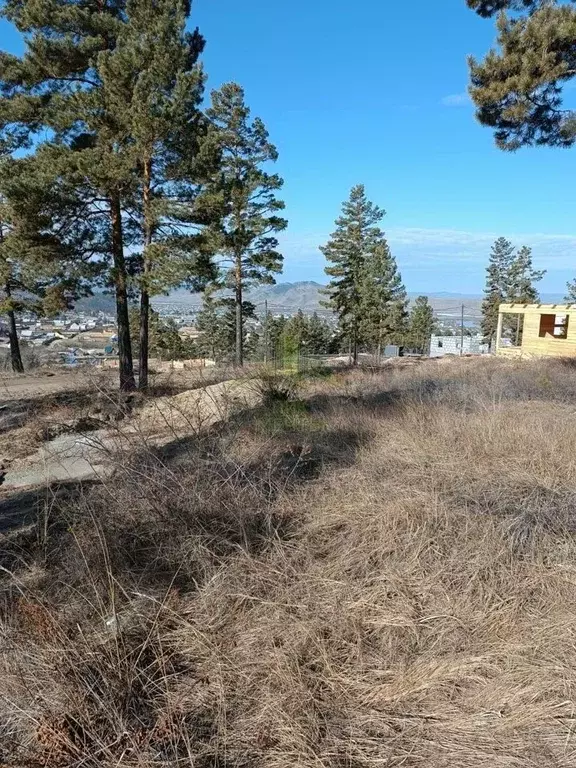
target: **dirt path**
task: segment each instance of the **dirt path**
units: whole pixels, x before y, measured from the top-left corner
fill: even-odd
[[[236,410],[256,405],[260,399],[257,390],[251,381],[228,381],[185,392],[171,397],[158,398],[145,406],[134,416],[113,427],[81,434],[70,434],[62,435],[44,444],[32,455],[14,462],[6,473],[1,487],[2,495],[21,489],[61,482],[78,481],[109,476],[113,471],[123,453],[143,447],[156,447],[196,434],[203,429],[227,418]]]
[[[51,394],[102,385],[112,385],[117,374],[113,371],[73,371],[49,375],[28,375],[16,376],[6,375],[0,376],[0,402],[8,402],[27,398],[40,397]]]

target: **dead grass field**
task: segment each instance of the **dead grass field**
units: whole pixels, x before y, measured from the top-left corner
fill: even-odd
[[[294,401],[279,400],[201,436],[128,458],[107,485],[82,488],[67,501],[48,498],[39,526],[1,540],[0,663],[0,765],[36,767],[99,766],[230,768],[389,768],[572,768],[576,763],[576,366],[560,361],[523,363],[473,359],[424,363],[377,372],[340,373],[307,382]]]

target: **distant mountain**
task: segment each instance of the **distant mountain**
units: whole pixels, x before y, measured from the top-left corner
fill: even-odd
[[[303,312],[326,311],[321,304],[323,297],[321,291],[326,286],[314,281],[300,281],[298,282],[281,282],[275,285],[266,285],[256,287],[246,293],[246,299],[254,303],[260,313],[266,300],[271,313],[292,313],[302,308]],[[482,298],[481,294],[470,294],[440,291],[424,292],[426,291],[408,293],[409,300],[413,300],[419,295],[428,295],[431,304],[438,314],[451,316],[461,311],[461,305],[464,304],[466,316],[474,316],[480,312]],[[176,291],[167,297],[163,296],[156,297],[153,301],[154,306],[176,305],[192,309],[198,308],[202,302],[202,294],[194,294],[184,291]],[[115,304],[112,295],[96,294],[94,296],[79,301],[76,306],[80,309],[96,311],[114,311]],[[543,303],[562,303],[563,299],[562,294],[543,294],[541,298]]]
[[[74,307],[77,311],[92,312],[114,313],[115,309],[115,299],[112,294],[96,293],[94,295],[82,298],[75,302]]]
[[[320,301],[324,298],[321,294],[322,285],[312,281],[303,281],[292,283],[281,283],[271,286],[260,286],[247,293],[247,299],[257,305],[267,301],[271,310],[281,311],[283,309],[290,311],[301,309],[306,312],[321,309]]]
[[[246,292],[245,299],[254,303],[260,311],[265,303],[268,302],[269,310],[275,313],[285,312],[289,313],[301,309],[306,312],[310,312],[322,309],[320,302],[322,298],[320,292],[323,286],[315,281],[303,281],[291,283],[287,282],[274,285],[268,285],[258,286]],[[166,297],[156,297],[153,301],[154,305],[159,307],[168,304],[178,304],[192,308],[200,306],[202,302],[202,294],[193,294],[183,291],[177,291]]]

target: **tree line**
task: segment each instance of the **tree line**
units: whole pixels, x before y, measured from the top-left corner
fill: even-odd
[[[299,310],[294,316],[276,315],[269,311],[257,318],[255,307],[251,305],[250,316],[252,320],[249,330],[245,337],[245,347],[244,352],[247,359],[263,363],[289,365],[296,362],[300,356],[312,355],[325,355],[338,352],[341,345],[339,336],[331,324],[315,312],[310,317]],[[230,306],[219,306],[208,299],[197,317],[197,328],[201,333],[196,343],[198,355],[212,359],[218,363],[229,362],[233,357],[235,341],[235,318]]]
[[[138,338],[139,386],[147,388],[150,345],[150,296],[178,289],[232,288],[236,363],[242,365],[245,322],[243,292],[252,283],[270,283],[283,266],[276,236],[287,224],[280,214],[285,204],[277,197],[283,179],[267,170],[278,154],[261,119],[251,117],[241,86],[230,82],[211,94],[210,105],[203,107],[206,76],[200,61],[205,42],[198,30],[187,32],[191,4],[185,0],[71,0],[65,3],[52,0],[5,0],[0,15],[17,29],[25,43],[22,56],[0,52],[0,312],[8,317],[11,357],[14,370],[23,370],[16,328],[16,314],[26,309],[45,315],[63,310],[96,287],[112,291],[115,297],[121,389],[135,388],[133,353],[136,346],[130,330],[130,302],[139,302]]]
[[[243,294],[252,283],[272,282],[283,266],[276,236],[287,226],[279,193],[283,180],[269,170],[278,155],[261,120],[252,117],[241,86],[231,82],[211,94],[210,103],[205,105],[204,39],[198,30],[187,31],[191,11],[189,0],[3,0],[0,16],[18,31],[24,44],[21,56],[0,51],[0,313],[7,317],[13,370],[23,370],[17,332],[17,314],[26,309],[45,315],[57,313],[97,287],[115,295],[121,388],[135,387],[133,352],[139,352],[139,386],[146,388],[150,347],[150,296],[180,287],[209,291],[234,336],[234,361],[241,366],[249,340],[246,331],[251,309]],[[484,18],[497,14],[497,46],[481,60],[470,58],[471,92],[480,122],[494,129],[497,146],[510,151],[535,144],[570,148],[576,140],[576,112],[563,102],[563,89],[575,76],[573,53],[576,25],[576,8],[559,0],[467,0],[468,5]],[[397,266],[379,224],[384,212],[368,200],[361,184],[353,189],[332,235],[322,250],[329,264],[326,303],[337,313],[339,333],[355,361],[363,348],[380,355],[385,344],[405,341],[410,332],[407,298]],[[524,248],[510,260],[509,246],[501,244],[491,263],[483,313],[483,333],[492,341],[496,301],[531,299],[538,277]],[[130,302],[139,303],[138,343],[130,329]],[[229,298],[216,298],[221,287],[231,289]]]
[[[369,200],[364,185],[355,185],[343,205],[341,214],[336,221],[336,229],[327,243],[320,248],[328,263],[325,271],[331,280],[324,290],[323,305],[334,312],[338,324],[334,327],[316,314],[309,318],[301,311],[291,318],[268,316],[260,322],[260,334],[255,333],[256,307],[245,300],[241,306],[244,317],[252,321],[252,329],[246,340],[246,356],[259,361],[289,359],[295,355],[350,354],[353,363],[357,365],[359,352],[368,352],[380,359],[387,344],[406,347],[423,354],[427,352],[431,333],[434,329],[434,314],[426,296],[416,298],[410,313],[407,294],[399,271],[383,231],[379,225],[386,213]],[[233,301],[228,298],[216,298],[207,290],[197,321],[198,330],[203,333],[198,346],[206,356],[219,361],[228,359],[234,338],[235,315]]]

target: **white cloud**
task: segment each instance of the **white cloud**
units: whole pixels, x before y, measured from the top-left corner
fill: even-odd
[[[401,267],[418,268],[447,267],[459,265],[478,266],[482,267],[486,264],[491,246],[498,237],[503,235],[518,247],[525,245],[532,247],[534,263],[537,267],[553,270],[569,269],[576,273],[576,236],[539,233],[475,232],[446,229],[404,228],[389,228],[385,230],[393,252]],[[294,233],[281,235],[281,248],[287,264],[304,266],[323,265],[325,259],[317,247],[328,240],[329,233]]]
[[[443,106],[450,107],[463,107],[467,106],[471,104],[470,96],[465,92],[454,94],[448,95],[443,97],[440,102]]]
[[[485,264],[493,242],[503,234],[517,247],[527,245],[533,249],[533,258],[537,267],[555,269],[576,269],[576,236],[538,233],[519,233],[473,232],[443,229],[393,228],[386,231],[393,250],[399,261],[413,265],[423,262],[434,262],[446,265],[452,263]]]

